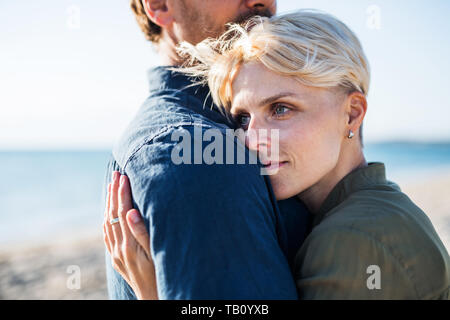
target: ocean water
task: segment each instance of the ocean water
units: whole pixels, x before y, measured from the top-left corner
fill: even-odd
[[[22,152],[0,152],[0,165],[3,170],[0,185],[0,247],[11,244],[40,242],[50,240],[57,242],[71,237],[75,234],[91,234],[97,231],[101,234],[101,225],[103,220],[102,197],[102,185],[110,152],[106,151],[86,152],[75,151],[71,152]]]
[[[86,151],[18,152],[0,152],[0,165],[3,170],[0,182],[0,247],[22,243],[57,242],[69,239],[75,234],[85,233],[89,234],[96,233],[101,234],[101,226],[103,219],[102,196],[102,188],[106,165],[111,151]],[[398,179],[412,179],[426,175],[438,174],[441,170],[450,170],[450,144],[382,143],[384,144],[368,144],[365,148],[366,157],[369,162],[384,162],[387,167],[388,177],[394,181]]]
[[[364,153],[368,162],[385,162],[388,179],[395,181],[399,180],[404,181],[412,181],[416,179],[438,174],[444,170],[450,170],[450,143],[436,143],[432,144],[422,143],[405,143],[394,142],[390,143],[367,144],[364,149]]]

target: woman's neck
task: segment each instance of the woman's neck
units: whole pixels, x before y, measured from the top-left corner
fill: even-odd
[[[348,159],[348,157],[343,157],[338,162],[335,168],[326,175],[318,182],[298,195],[300,199],[312,213],[317,213],[328,196],[336,185],[346,176],[353,171],[359,168],[366,167],[367,163],[361,149],[356,158],[353,154],[353,159]]]

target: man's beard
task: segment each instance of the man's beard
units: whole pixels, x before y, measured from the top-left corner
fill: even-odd
[[[254,9],[243,15],[241,15],[233,22],[242,25],[243,25],[251,18],[255,16],[267,17],[269,18],[273,16],[272,12],[268,9],[260,10]]]

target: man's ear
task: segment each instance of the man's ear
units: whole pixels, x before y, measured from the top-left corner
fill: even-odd
[[[361,126],[365,117],[367,110],[367,101],[365,95],[359,92],[352,92],[347,98],[348,125],[349,129],[350,130],[355,133]]]
[[[172,12],[167,4],[167,0],[141,0],[148,18],[154,23],[160,27],[164,28],[171,24],[173,20]]]

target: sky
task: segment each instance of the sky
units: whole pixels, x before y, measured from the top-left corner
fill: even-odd
[[[0,150],[41,149],[110,149],[147,96],[146,70],[159,64],[159,59],[141,33],[129,8],[129,0],[110,1],[66,0],[0,1]],[[346,23],[359,36],[371,65],[372,79],[368,100],[369,104],[364,126],[365,142],[400,141],[442,142],[450,140],[450,36],[450,1],[446,0],[338,0],[279,0],[278,13],[304,8],[315,8],[331,13]]]

